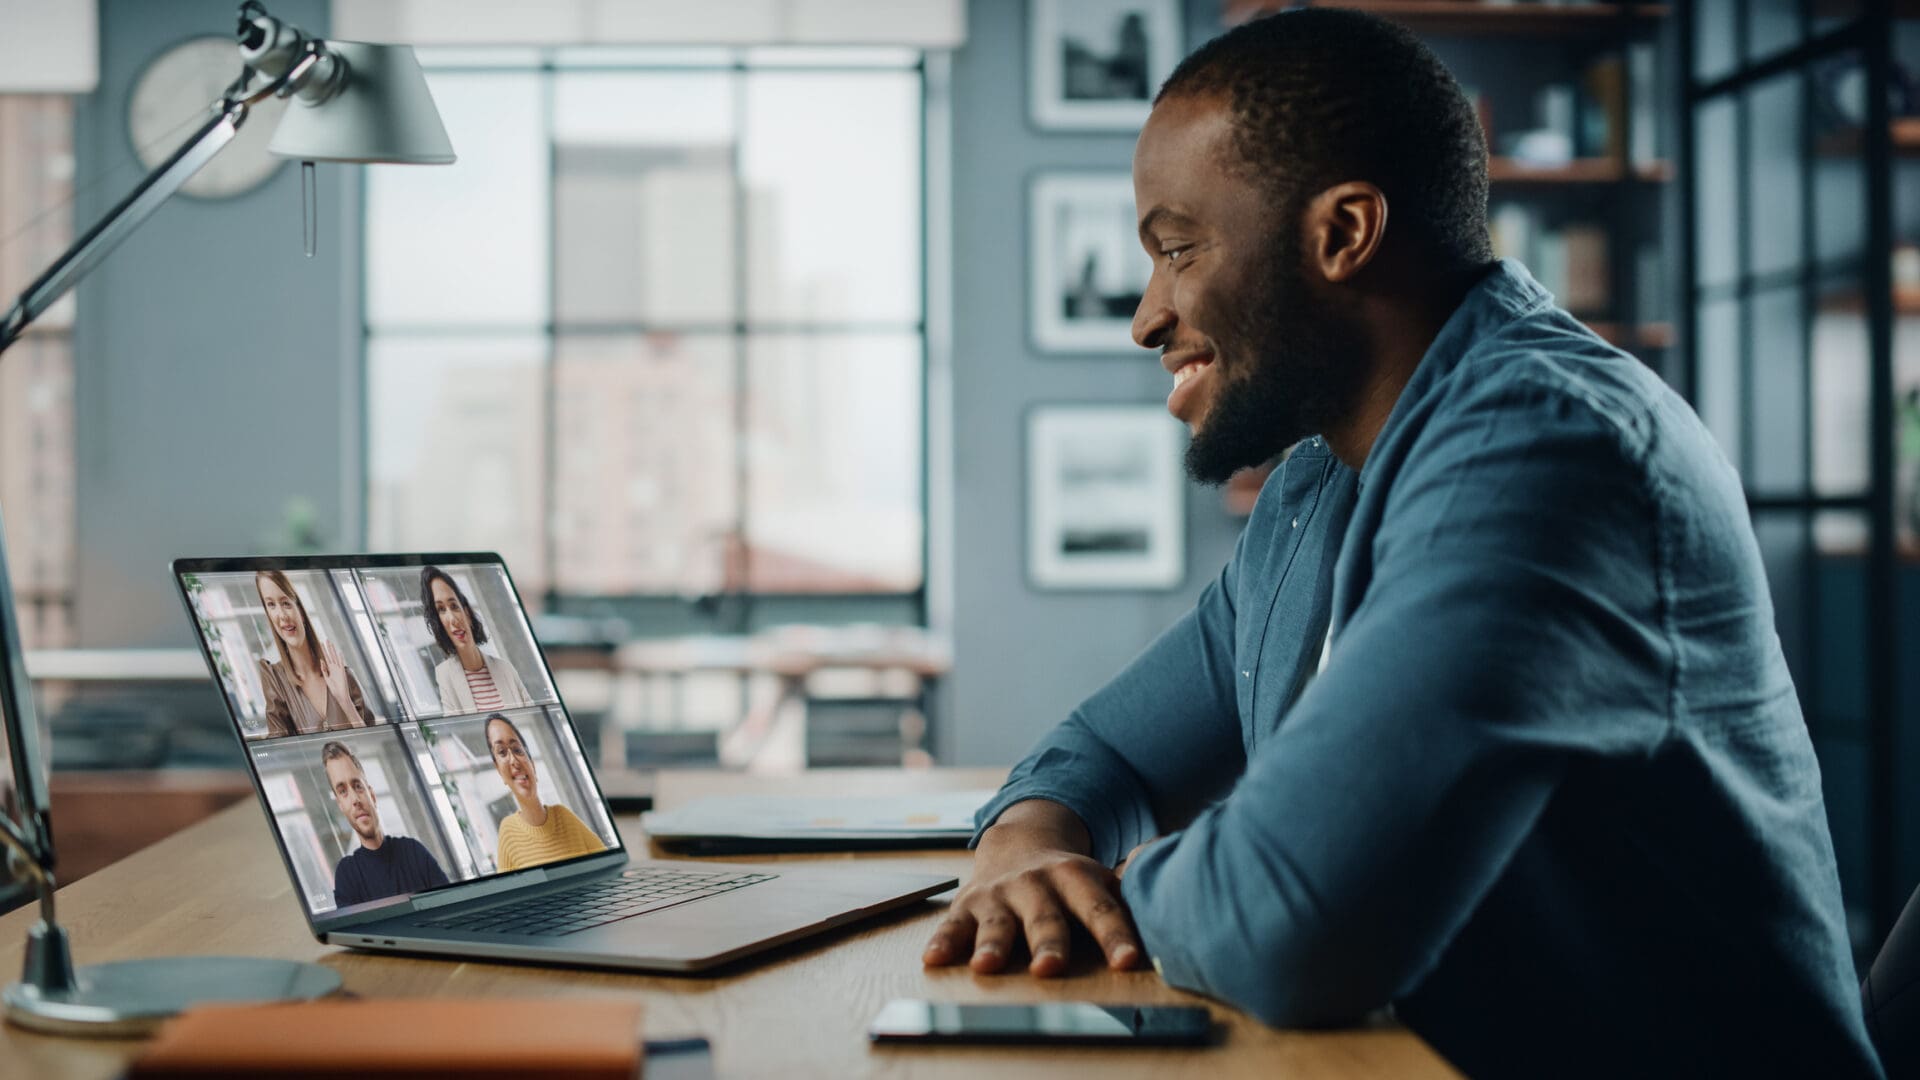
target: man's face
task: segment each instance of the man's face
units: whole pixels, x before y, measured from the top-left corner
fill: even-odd
[[[1232,110],[1224,98],[1174,96],[1156,105],[1137,143],[1133,171],[1141,239],[1155,265],[1132,328],[1137,344],[1162,350],[1162,363],[1176,379],[1168,410],[1193,431],[1185,462],[1190,475],[1201,483],[1220,484],[1241,468],[1257,465],[1337,419],[1352,400],[1360,367],[1361,336],[1324,309],[1306,281],[1301,249],[1301,198],[1277,206],[1271,189],[1249,178],[1234,147]]]
[[[331,790],[340,810],[363,843],[370,847],[376,847],[383,841],[374,793],[360,770],[352,761],[337,757],[326,762],[326,770]]]

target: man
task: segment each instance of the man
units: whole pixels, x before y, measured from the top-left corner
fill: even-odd
[[[1484,140],[1460,88],[1432,54],[1407,32],[1350,11],[1285,13],[1235,29],[1188,58],[1163,87],[1137,145],[1133,170],[1142,241],[1155,265],[1133,329],[1174,377],[1168,409],[1190,426],[1189,473],[1213,484],[1293,447],[1261,496],[1231,561],[1190,612],[1036,746],[980,816],[975,871],[926,949],[925,962],[1004,971],[1023,947],[1035,976],[1062,972],[1077,923],[1117,969],[1151,958],[1170,983],[1215,995],[1276,1026],[1339,1024],[1386,1006],[1469,1076],[1879,1074],[1863,1028],[1815,760],[1777,639],[1761,564],[1737,479],[1691,410],[1650,372],[1563,313],[1520,266],[1490,257]]]
[[[424,845],[409,837],[385,835],[381,826],[375,793],[367,782],[364,770],[350,748],[338,741],[328,741],[322,748],[323,765],[336,804],[359,839],[359,847],[339,860],[334,873],[336,906],[345,907],[399,894],[419,891],[449,883],[446,874]]]

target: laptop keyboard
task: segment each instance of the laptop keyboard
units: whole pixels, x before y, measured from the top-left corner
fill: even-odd
[[[771,880],[778,875],[754,873],[693,871],[681,869],[644,867],[626,871],[621,877],[592,883],[568,890],[425,922],[424,926],[468,932],[557,937],[597,927],[634,916]]]

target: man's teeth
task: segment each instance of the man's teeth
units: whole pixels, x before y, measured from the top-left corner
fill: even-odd
[[[1196,376],[1207,366],[1205,362],[1196,361],[1185,365],[1175,372],[1173,377],[1176,388]]]

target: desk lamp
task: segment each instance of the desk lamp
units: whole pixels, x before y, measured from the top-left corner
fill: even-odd
[[[19,338],[29,323],[51,306],[232,140],[254,106],[272,96],[291,101],[268,147],[271,154],[311,162],[449,164],[456,158],[411,48],[316,39],[270,15],[260,3],[250,0],[239,8],[237,42],[240,71],[196,132],[27,288],[0,319],[0,352]],[[24,1026],[77,1034],[138,1035],[194,1002],[298,1000],[322,996],[340,988],[339,974],[317,964],[247,957],[170,957],[73,967],[66,932],[55,920],[55,857],[37,725],[5,560],[4,543],[0,541],[0,710],[19,799],[20,821],[0,813],[0,835],[9,863],[35,881],[41,918],[30,931],[22,979],[0,991],[8,1020]]]

